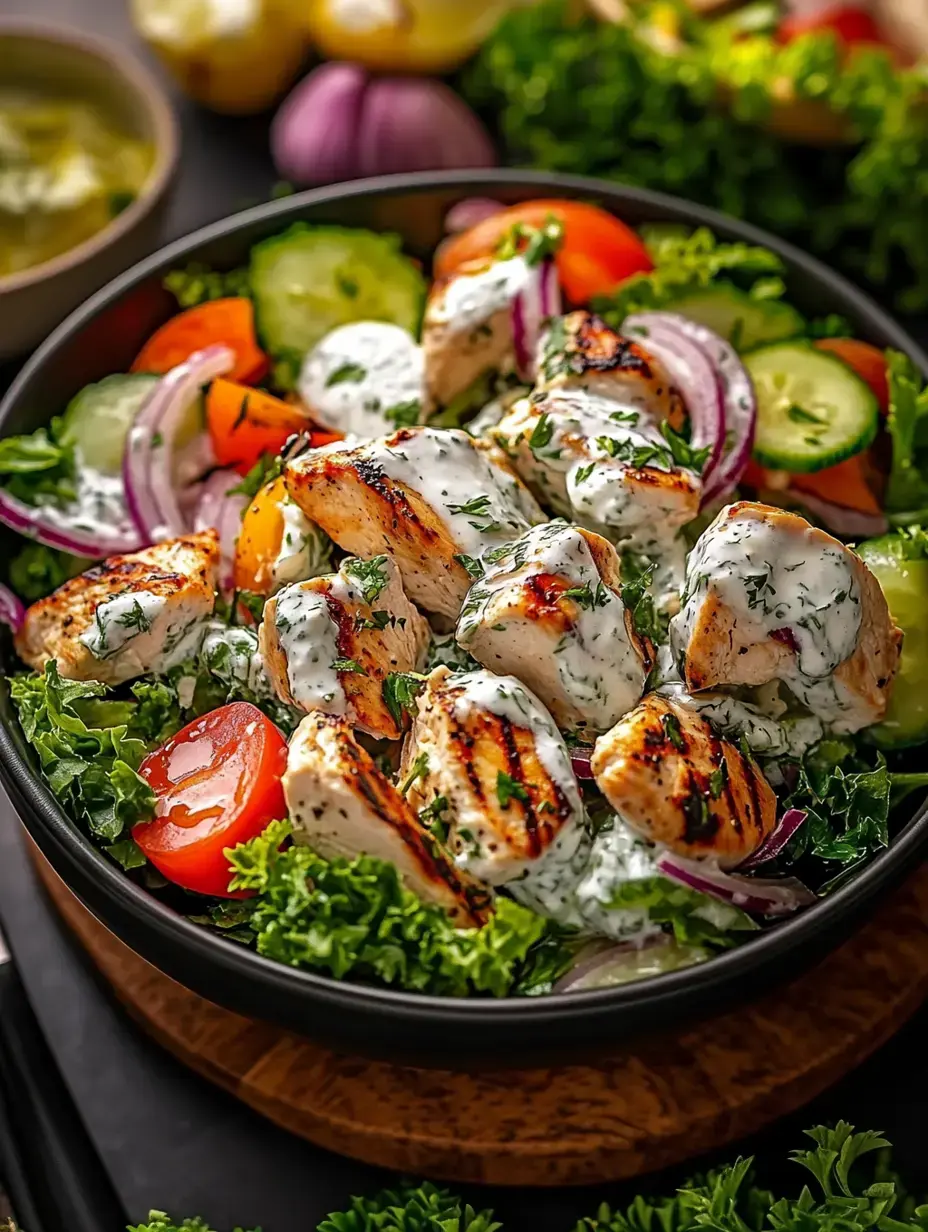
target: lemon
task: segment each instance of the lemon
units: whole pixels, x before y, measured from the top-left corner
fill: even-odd
[[[328,58],[350,60],[376,71],[445,72],[462,63],[489,35],[505,11],[513,6],[513,0],[289,0],[294,18],[299,15],[311,39],[321,53]]]
[[[135,27],[170,70],[186,94],[211,109],[228,114],[251,114],[269,107],[296,78],[306,53],[308,40],[298,21],[290,15],[292,6],[280,0],[130,0]]]

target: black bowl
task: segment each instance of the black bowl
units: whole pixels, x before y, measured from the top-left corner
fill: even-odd
[[[69,822],[36,771],[36,763],[21,734],[5,682],[0,693],[0,774],[31,835],[61,877],[105,924],[147,960],[203,996],[248,1016],[268,1019],[344,1048],[438,1064],[482,1060],[514,1065],[607,1044],[626,1032],[673,1025],[688,1016],[713,1012],[731,999],[742,998],[816,958],[841,939],[879,895],[916,863],[928,836],[928,807],[922,806],[898,832],[893,843],[847,886],[807,911],[706,964],[615,989],[536,999],[460,1000],[426,997],[347,983],[282,966],[224,940],[175,913],[123,875]],[[398,231],[411,251],[426,259],[442,236],[442,221],[449,206],[467,196],[488,196],[512,203],[541,195],[593,199],[634,225],[657,220],[709,227],[722,237],[765,245],[787,263],[790,298],[807,314],[843,313],[870,342],[906,351],[928,376],[928,359],[901,328],[862,293],[811,257],[751,226],[674,198],[592,180],[527,173],[479,172],[390,177],[308,192],[243,212],[174,243],[128,271],[71,315],[29,361],[0,407],[0,434],[28,431],[49,420],[82,385],[125,369],[145,339],[175,307],[160,283],[166,271],[193,258],[227,269],[244,262],[251,244],[297,220]],[[7,638],[3,667],[13,665]]]

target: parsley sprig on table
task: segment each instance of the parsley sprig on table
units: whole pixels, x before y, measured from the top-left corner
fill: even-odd
[[[753,1158],[742,1158],[686,1183],[675,1194],[656,1197],[637,1196],[621,1209],[603,1204],[595,1214],[579,1221],[572,1232],[775,1232],[924,1232],[928,1227],[928,1206],[919,1206],[909,1197],[890,1167],[890,1144],[879,1131],[858,1131],[841,1120],[834,1127],[818,1126],[805,1132],[812,1146],[791,1152],[790,1160],[806,1171],[805,1183],[795,1196],[778,1195],[759,1185],[755,1177]],[[370,1198],[354,1197],[346,1210],[327,1215],[315,1232],[498,1232],[502,1227],[491,1210],[478,1211],[448,1190],[427,1182],[385,1190]],[[127,1232],[212,1232],[205,1222],[195,1218],[176,1223],[162,1212],[152,1211],[147,1223],[130,1228]]]

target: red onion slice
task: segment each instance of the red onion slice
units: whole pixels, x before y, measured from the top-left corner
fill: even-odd
[[[680,332],[700,345],[710,358],[721,383],[724,409],[724,439],[722,452],[715,466],[707,469],[703,477],[704,488],[702,506],[729,494],[736,486],[750,458],[756,430],[757,408],[753,384],[743,364],[732,346],[713,331],[679,314],[666,312],[632,314],[621,327],[626,331],[637,326],[650,329],[662,323],[675,326]]]
[[[241,482],[241,478],[235,471],[223,469],[215,472],[201,486],[201,492],[194,518],[194,529],[198,531],[214,528],[220,539],[220,577],[222,590],[228,592],[233,589],[233,570],[236,542],[240,531],[242,518],[249,499],[242,492],[231,492]]]
[[[0,487],[0,522],[21,534],[47,546],[71,554],[96,559],[135,551],[144,545],[138,534],[116,528],[85,530],[62,523],[62,516],[50,507],[32,506],[21,501]]]
[[[799,503],[822,522],[831,531],[848,538],[866,538],[881,535],[888,531],[890,525],[884,514],[873,514],[837,505],[812,494],[795,489],[787,489],[785,494]]]
[[[628,943],[611,943],[601,940],[592,942],[581,951],[570,970],[559,979],[552,989],[552,993],[580,992],[610,987],[662,974],[667,971],[704,961],[710,956],[707,951],[695,946],[679,945],[668,935],[650,937],[640,945]]]
[[[449,209],[445,217],[444,224],[446,233],[455,234],[468,230],[486,219],[508,208],[499,202],[488,198],[477,198],[465,198],[458,202]]]
[[[212,346],[192,355],[165,375],[142,405],[128,434],[123,461],[123,475],[127,507],[146,544],[181,536],[188,529],[173,484],[171,470],[176,433],[186,411],[203,386],[232,369],[235,361],[234,353],[225,346]]]
[[[796,878],[764,879],[727,874],[710,865],[665,853],[657,861],[658,870],[668,877],[692,889],[752,914],[767,916],[787,915],[818,901],[815,894]]]
[[[641,334],[643,347],[663,363],[684,399],[691,419],[693,447],[701,449],[709,446],[710,452],[702,474],[708,479],[718,466],[725,442],[726,423],[723,386],[720,374],[704,346],[689,336],[674,322],[669,323],[662,319],[663,313],[630,315],[623,324],[623,331]]]
[[[592,781],[594,777],[591,768],[590,760],[592,751],[586,752],[578,748],[570,749],[570,758],[573,770],[578,779]]]
[[[807,819],[807,812],[796,809],[787,809],[775,828],[762,844],[745,860],[739,866],[739,871],[752,869],[775,858],[783,849],[791,838]]]
[[[550,258],[545,258],[538,265],[527,267],[527,281],[511,300],[510,309],[514,351],[519,378],[529,383],[533,382],[536,374],[536,356],[543,331],[547,322],[561,312],[560,290],[554,263]]]
[[[8,625],[14,633],[18,631],[25,617],[25,607],[21,600],[6,586],[0,583],[0,621]]]

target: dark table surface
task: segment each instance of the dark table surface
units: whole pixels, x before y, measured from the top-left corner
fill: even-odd
[[[129,1218],[139,1220],[152,1205],[179,1214],[201,1214],[219,1228],[262,1223],[267,1232],[307,1232],[325,1212],[343,1207],[350,1193],[373,1191],[386,1178],[376,1170],[331,1156],[284,1133],[184,1069],[142,1035],[110,998],[59,924],[36,883],[23,847],[19,826],[6,801],[0,799],[0,918],[33,1008],[83,1122]],[[928,1112],[928,1061],[923,1044],[928,1014],[924,1013],[871,1061],[806,1110],[741,1147],[770,1162],[797,1144],[803,1126],[843,1116],[862,1126],[883,1128],[897,1144],[899,1163],[917,1185],[928,1186],[923,1126]],[[179,235],[268,196],[275,177],[267,152],[266,120],[228,120],[210,116],[177,97],[183,144],[182,163],[164,238]],[[592,1211],[603,1195],[615,1200],[634,1191],[627,1186],[602,1190],[474,1192],[475,1201],[494,1204],[511,1226],[565,1232],[580,1215]],[[130,29],[127,0],[3,0],[1,11],[79,27],[119,40],[146,56]],[[647,1182],[655,1185],[675,1180],[672,1176]]]

